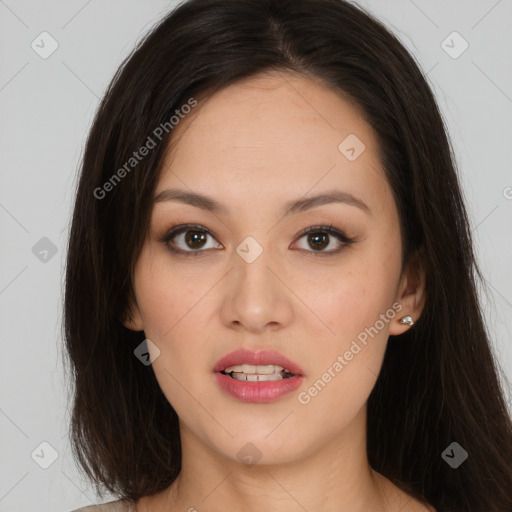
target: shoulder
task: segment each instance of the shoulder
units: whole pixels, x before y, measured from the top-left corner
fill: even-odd
[[[70,512],[135,512],[135,508],[134,503],[126,500],[117,500],[102,504],[91,505],[74,510]]]

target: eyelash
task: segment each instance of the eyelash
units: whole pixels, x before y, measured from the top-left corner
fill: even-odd
[[[172,253],[189,257],[196,257],[201,253],[207,251],[202,249],[185,251],[171,246],[169,243],[175,237],[188,231],[198,231],[209,235],[215,238],[214,234],[202,226],[194,224],[187,224],[173,227],[158,239],[160,243],[165,243]],[[311,233],[326,233],[333,236],[344,244],[339,249],[328,251],[307,251],[319,257],[324,257],[334,255],[340,253],[346,245],[354,243],[354,239],[347,236],[344,232],[332,227],[332,223],[330,226],[322,225],[313,226],[302,231],[298,236],[297,240]]]

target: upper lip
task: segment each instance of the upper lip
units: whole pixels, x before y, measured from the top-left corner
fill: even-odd
[[[276,351],[270,350],[252,351],[244,349],[240,349],[227,354],[220,359],[216,364],[213,370],[215,372],[221,372],[230,366],[243,364],[258,365],[275,365],[280,366],[288,370],[295,375],[304,375],[304,371],[300,366],[283,355]]]

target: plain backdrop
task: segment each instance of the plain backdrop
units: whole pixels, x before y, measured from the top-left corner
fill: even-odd
[[[67,511],[99,501],[90,485],[80,477],[72,458],[68,438],[69,406],[66,402],[67,383],[62,368],[61,310],[66,242],[77,169],[94,111],[115,70],[140,37],[176,3],[163,0],[44,0],[0,0],[0,167],[1,177],[0,200],[0,308],[2,335],[0,418],[0,512]],[[482,302],[497,356],[507,377],[512,380],[512,171],[512,2],[508,0],[394,0],[385,2],[375,0],[357,2],[376,14],[405,44],[428,75],[452,139],[468,205],[478,257],[491,295],[482,294]],[[58,45],[52,55],[43,55]]]

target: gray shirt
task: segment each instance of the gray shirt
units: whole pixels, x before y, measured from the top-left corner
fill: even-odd
[[[133,502],[125,500],[116,500],[104,504],[92,505],[73,510],[72,512],[136,512],[135,505]]]

